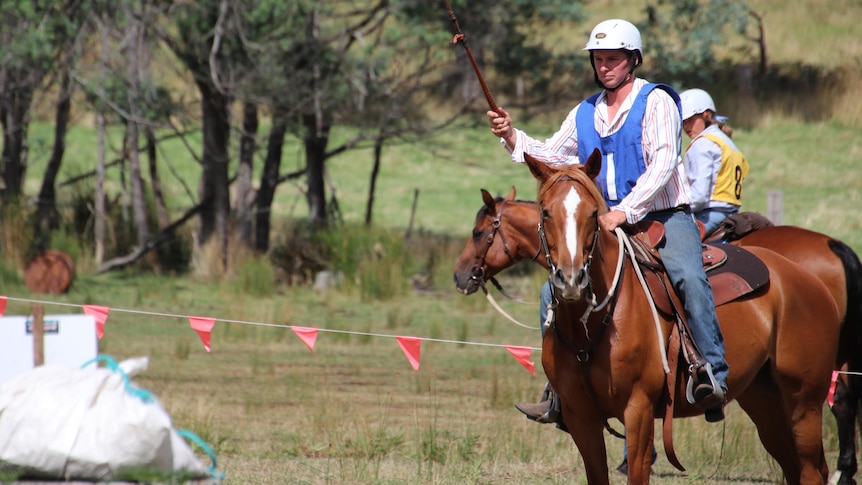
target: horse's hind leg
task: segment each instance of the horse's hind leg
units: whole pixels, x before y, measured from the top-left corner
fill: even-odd
[[[855,439],[857,407],[858,405],[852,395],[850,390],[845,384],[842,378],[838,378],[834,398],[834,403],[831,410],[836,419],[838,431],[839,445],[839,455],[837,463],[837,469],[840,474],[838,485],[857,485],[853,477],[857,470]]]
[[[799,483],[799,477],[801,473],[800,464],[794,445],[795,440],[790,425],[790,418],[784,407],[779,404],[783,402],[781,393],[768,374],[768,370],[763,369],[757,377],[737,399],[739,404],[752,420],[757,428],[759,437],[767,452],[778,462],[789,484],[794,485]]]
[[[787,373],[781,373],[780,368],[777,376],[782,392],[783,402],[789,407],[788,411],[792,428],[793,438],[800,465],[799,483],[824,484],[828,479],[828,467],[825,458],[822,440],[822,423],[823,403],[829,383],[828,379],[817,379],[818,372],[812,358],[805,367],[792,368],[801,364],[799,360],[784,363],[788,364],[783,370]],[[821,375],[828,377],[831,367],[824,368]]]

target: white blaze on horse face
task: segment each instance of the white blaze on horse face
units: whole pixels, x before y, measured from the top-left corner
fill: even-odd
[[[568,249],[571,260],[571,265],[574,266],[574,259],[578,249],[577,224],[575,218],[576,211],[581,201],[579,194],[573,187],[564,200],[564,205],[566,212],[565,232],[566,236],[566,245]],[[569,286],[574,286],[574,279],[577,272],[573,272],[571,276],[573,280],[569,282]]]

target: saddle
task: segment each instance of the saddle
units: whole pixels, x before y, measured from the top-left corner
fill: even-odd
[[[702,245],[702,263],[712,288],[716,307],[748,294],[766,285],[769,280],[768,270],[764,263],[752,253],[739,246],[723,244],[719,242],[709,242]],[[641,221],[628,230],[638,254],[637,259],[643,269],[649,269],[644,274],[652,295],[658,309],[669,315],[674,314],[670,299],[671,295],[663,276],[663,267],[657,247],[665,238],[664,225],[655,221]]]

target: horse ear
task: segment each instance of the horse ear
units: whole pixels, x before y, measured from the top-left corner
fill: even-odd
[[[602,158],[600,150],[596,147],[589,157],[584,167],[586,173],[591,179],[595,179],[600,174],[602,163]]]
[[[529,167],[530,171],[537,180],[541,183],[543,183],[553,174],[554,170],[551,166],[537,160],[529,155],[525,154],[524,156],[526,165]]]
[[[515,200],[516,192],[516,190],[514,186],[512,186],[512,188],[510,192],[505,198],[506,200],[513,201]]]
[[[493,214],[495,211],[495,200],[493,196],[485,189],[481,189],[483,200],[487,209]]]

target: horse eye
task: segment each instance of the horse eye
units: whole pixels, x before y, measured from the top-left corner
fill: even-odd
[[[540,215],[542,219],[545,219],[549,217],[549,214],[547,210],[543,209],[542,208]]]
[[[474,239],[478,239],[481,238],[483,231],[475,230],[473,232],[473,237]]]

